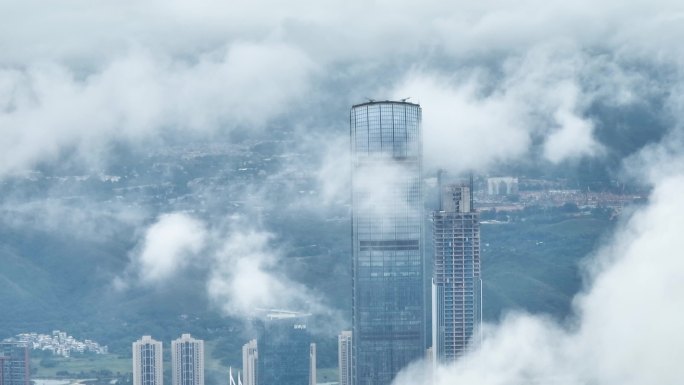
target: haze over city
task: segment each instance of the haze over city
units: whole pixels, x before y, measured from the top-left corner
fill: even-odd
[[[157,377],[175,382],[188,351],[201,352],[201,375],[177,385],[232,385],[231,379],[250,385],[288,384],[306,378],[309,385],[506,384],[679,384],[684,376],[684,309],[684,123],[683,119],[684,5],[674,1],[493,1],[475,2],[155,1],[9,1],[0,3],[0,337],[0,385],[73,383],[151,385],[135,362],[159,360]],[[458,276],[438,270],[457,259],[463,264]],[[3,377],[15,358],[26,376]],[[450,328],[458,328],[460,341],[443,343]],[[449,311],[466,321],[450,325]]]

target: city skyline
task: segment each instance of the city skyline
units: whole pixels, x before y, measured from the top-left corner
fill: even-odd
[[[580,0],[369,2],[172,0],[74,1],[10,0],[0,2],[0,317],[0,341],[28,343],[30,359],[0,356],[0,378],[12,371],[31,385],[55,385],[54,380],[102,385],[134,385],[133,342],[144,336],[162,344],[147,355],[147,381],[173,385],[172,341],[186,333],[204,341],[204,385],[242,385],[242,348],[253,340],[251,385],[331,383],[341,381],[340,347],[350,353],[351,385],[577,385],[680,385],[683,377],[684,309],[684,84],[684,2],[673,0]],[[440,209],[440,169],[455,177],[472,173],[470,186],[473,214]],[[286,309],[309,315],[305,323],[271,322],[292,340],[281,345],[274,334],[255,324],[259,309]],[[420,135],[403,142],[402,118],[415,112]]]

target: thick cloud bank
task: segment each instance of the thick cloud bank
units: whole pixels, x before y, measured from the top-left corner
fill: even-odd
[[[97,71],[84,76],[69,67],[54,63],[31,63],[23,69],[0,69],[0,132],[4,139],[0,143],[0,177],[29,169],[42,162],[57,159],[66,152],[75,152],[82,161],[93,164],[99,163],[112,143],[123,143],[132,147],[159,142],[160,137],[174,135],[184,137],[221,132],[225,134],[235,129],[258,130],[275,117],[287,111],[287,104],[290,99],[301,97],[308,84],[307,78],[315,68],[309,59],[295,48],[279,44],[258,44],[240,43],[196,56],[193,60],[182,60],[140,49],[133,49],[123,56],[106,63]]]
[[[427,384],[517,385],[528,384],[585,384],[616,385],[679,384],[684,376],[681,360],[684,355],[684,335],[681,331],[684,320],[684,260],[681,256],[684,245],[684,239],[681,235],[684,227],[684,173],[680,171],[658,179],[648,205],[634,212],[623,224],[608,244],[597,252],[590,266],[590,284],[586,291],[575,298],[576,315],[562,325],[544,317],[512,313],[498,325],[487,325],[483,331],[484,337],[482,345],[470,355],[452,365],[440,365],[431,379],[425,367],[414,366],[398,376],[396,384],[422,383]]]
[[[161,1],[104,3],[79,1],[56,6],[33,1],[0,4],[0,136],[0,178],[70,154],[90,165],[105,162],[112,143],[126,143],[139,149],[157,143],[165,137],[185,138],[237,129],[248,133],[276,121],[318,132],[321,126],[338,128],[344,136],[346,116],[337,113],[367,96],[378,99],[409,96],[425,105],[426,158],[428,165],[454,169],[482,168],[527,156],[530,144],[541,146],[541,158],[553,163],[603,154],[603,144],[596,138],[596,120],[588,113],[593,103],[630,105],[666,91],[672,85],[672,71],[684,57],[679,44],[682,28],[677,18],[683,7],[676,1],[595,2],[587,1],[460,2],[426,1],[417,6],[414,2],[278,2]],[[308,118],[321,110],[335,113],[322,121]]]

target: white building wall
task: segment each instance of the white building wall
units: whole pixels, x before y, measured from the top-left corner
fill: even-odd
[[[171,360],[172,368],[172,385],[204,385],[204,341],[198,339],[192,338],[190,334],[182,334],[182,336],[172,342]]]
[[[243,364],[242,379],[243,385],[257,385],[258,383],[257,371],[258,353],[257,341],[258,340],[254,339],[245,344],[242,349],[243,357]]]
[[[163,385],[163,369],[162,342],[154,340],[149,336],[143,336],[140,340],[136,341],[132,344],[133,366],[133,385]]]

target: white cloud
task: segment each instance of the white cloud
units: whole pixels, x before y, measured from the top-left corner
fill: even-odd
[[[576,314],[563,325],[544,317],[525,314],[511,314],[499,324],[485,326],[483,344],[470,355],[452,365],[440,365],[433,380],[426,376],[426,367],[414,366],[398,377],[396,384],[413,383],[418,378],[420,383],[441,384],[466,383],[476,385],[520,384],[541,383],[611,385],[679,384],[684,374],[681,365],[684,336],[680,331],[684,318],[684,259],[680,258],[680,251],[684,246],[681,230],[684,226],[684,201],[680,198],[684,187],[684,175],[681,170],[657,180],[649,205],[636,211],[619,229],[610,242],[594,256],[593,274],[587,291],[575,298]]]
[[[481,172],[498,163],[515,161],[529,155],[535,138],[544,139],[543,154],[546,159],[554,163],[586,156],[601,155],[602,145],[594,138],[594,123],[583,114],[596,96],[593,83],[581,84],[587,67],[595,68],[593,61],[571,44],[538,46],[520,57],[511,57],[503,63],[503,73],[493,78],[485,77],[479,68],[462,70],[450,76],[420,71],[409,75],[393,92],[394,96],[414,94],[423,107],[424,155],[428,167],[442,167],[459,172],[473,170]]]
[[[191,268],[199,272],[206,281],[206,293],[211,302],[226,316],[247,319],[258,309],[284,309],[307,312],[336,319],[337,313],[325,305],[322,298],[304,285],[289,278],[283,271],[282,264],[286,263],[281,252],[273,242],[274,235],[265,231],[258,230],[240,216],[232,216],[223,224],[213,226],[183,213],[164,214],[154,223],[147,228],[126,271],[113,282],[115,289],[124,290],[135,283],[163,287],[173,280],[186,269]]]
[[[555,90],[559,95],[561,101],[553,116],[555,122],[559,127],[551,131],[546,138],[543,149],[545,158],[554,163],[558,163],[564,160],[595,155],[601,152],[602,146],[593,138],[594,124],[590,119],[579,116],[576,112],[577,99],[579,91],[576,85],[569,83],[560,85]]]
[[[439,166],[452,170],[484,169],[494,162],[518,158],[526,152],[531,141],[530,134],[515,106],[506,99],[505,95],[499,93],[485,97],[479,96],[476,81],[472,80],[457,86],[449,84],[449,79],[418,75],[410,78],[395,91],[394,95],[416,95],[423,108],[423,124],[424,158],[429,168]]]
[[[253,314],[256,309],[285,309],[299,311],[310,311],[319,300],[313,293],[301,284],[291,280],[282,273],[282,267],[279,268],[278,263],[283,263],[279,254],[271,244],[272,235],[268,233],[233,227],[228,237],[222,242],[214,257],[214,265],[208,277],[207,288],[209,296],[221,309],[225,314],[237,317],[247,317]]]
[[[56,158],[64,151],[76,148],[83,159],[97,161],[110,142],[120,142],[138,145],[152,143],[165,133],[175,132],[180,135],[223,132],[237,128],[259,129],[275,117],[288,112],[288,104],[302,95],[308,87],[308,79],[315,67],[304,54],[290,47],[277,44],[254,44],[242,43],[201,56],[193,63],[137,49],[109,63],[100,70],[81,79],[71,69],[55,64],[30,65],[26,70],[0,70],[0,133],[4,139],[0,144],[0,176],[30,168],[39,162]]]
[[[330,101],[331,95],[346,105],[388,90],[398,97],[412,96],[424,103],[426,130],[448,138],[454,133],[458,140],[426,139],[426,159],[441,159],[439,153],[454,152],[451,163],[459,167],[475,168],[525,155],[531,136],[540,129],[528,119],[541,111],[548,128],[558,128],[543,152],[553,162],[602,153],[592,134],[594,124],[584,116],[587,101],[597,96],[628,102],[640,98],[640,90],[635,91],[633,63],[651,66],[676,65],[684,56],[670,36],[677,36],[683,27],[677,21],[683,5],[675,1],[600,2],[531,0],[513,3],[497,0],[482,3],[427,1],[417,7],[411,2],[319,2],[304,0],[289,2],[209,1],[123,1],[112,3],[78,1],[57,6],[32,0],[0,4],[0,46],[4,47],[0,70],[0,135],[0,177],[56,158],[76,148],[84,163],[102,161],[111,142],[118,141],[145,148],[171,130],[174,136],[195,135],[197,131],[214,133],[237,127],[241,130],[254,129],[296,110],[291,119],[301,123],[308,109],[318,109],[316,100]],[[578,105],[558,110],[559,101],[552,95],[554,85],[564,80],[576,83]],[[499,86],[470,76],[458,79],[464,68],[474,68],[476,72],[504,72]],[[590,63],[606,62],[611,71],[572,73],[584,65],[588,56]],[[339,92],[340,83],[353,85],[353,90]],[[539,104],[539,111],[526,110],[530,104]],[[344,116],[330,116],[330,121],[344,121]],[[578,143],[570,147],[567,138]],[[588,90],[581,85],[592,81]]]
[[[163,215],[152,225],[146,231],[140,250],[134,257],[132,268],[143,283],[160,284],[168,280],[179,271],[189,266],[192,261],[198,258],[198,253],[203,249],[207,231],[202,223],[184,214],[177,213]]]
[[[332,135],[318,139],[322,145],[317,146],[324,154],[315,176],[320,190],[319,196],[322,200],[319,204],[327,205],[332,203],[347,202],[349,198],[349,186],[351,175],[351,160],[349,152],[349,138],[347,135],[343,136],[335,136]]]

